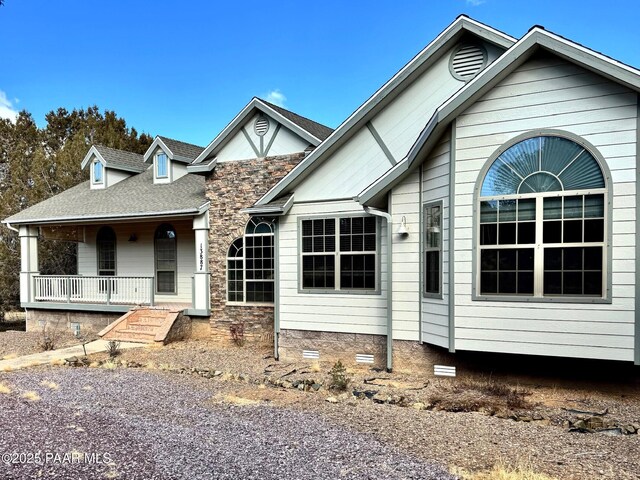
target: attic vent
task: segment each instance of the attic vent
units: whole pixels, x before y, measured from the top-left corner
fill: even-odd
[[[462,45],[455,50],[451,57],[450,64],[450,71],[455,78],[465,81],[472,79],[476,75],[486,66],[487,58],[487,54],[484,48],[479,45]]]
[[[255,121],[254,125],[254,129],[255,133],[259,136],[263,136],[268,132],[269,128],[269,123],[268,119],[264,116],[259,116]]]

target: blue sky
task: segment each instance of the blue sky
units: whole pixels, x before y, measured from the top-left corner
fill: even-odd
[[[526,1],[510,0],[368,1],[274,2],[152,1],[35,0],[6,0],[0,11],[0,117],[25,108],[42,127],[45,113],[62,106],[71,109],[96,104],[102,109],[113,109],[137,130],[206,145],[254,95],[273,100],[296,112],[334,128],[458,16],[461,12],[518,38],[536,24],[640,69],[640,7],[636,1]]]

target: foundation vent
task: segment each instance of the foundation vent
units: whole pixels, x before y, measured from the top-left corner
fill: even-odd
[[[372,364],[374,363],[374,355],[368,354],[356,354],[356,355],[355,359],[357,363],[361,363]]]
[[[450,61],[450,69],[452,73],[457,79],[465,81],[469,80],[479,73],[486,65],[487,57],[486,52],[482,46],[478,45],[463,45],[456,50],[453,54]]]
[[[304,359],[312,359],[316,360],[319,359],[319,351],[317,351],[303,350],[302,354]]]
[[[434,375],[439,376],[455,377],[456,375],[456,367],[454,366],[434,365]]]

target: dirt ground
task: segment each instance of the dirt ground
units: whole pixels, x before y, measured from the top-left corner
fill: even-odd
[[[150,347],[123,352],[116,360],[120,366],[148,368],[208,379],[219,387],[212,401],[239,405],[266,404],[299,411],[314,412],[336,424],[368,434],[409,454],[446,465],[453,471],[483,472],[499,465],[522,467],[553,478],[589,480],[595,478],[627,479],[640,478],[640,401],[640,383],[637,375],[627,381],[581,380],[523,375],[478,376],[448,379],[423,376],[409,373],[389,373],[365,368],[345,371],[349,384],[343,392],[331,388],[333,376],[329,372],[334,365],[278,362],[273,359],[270,349],[258,349],[245,346],[223,348],[209,341],[187,341],[160,347]],[[99,363],[107,360],[107,354],[97,354],[91,360]]]
[[[620,365],[592,365],[588,373],[553,376],[547,370],[538,375],[512,368],[495,372],[481,369],[453,378],[439,378],[408,372],[387,373],[379,369],[359,368],[336,372],[333,364],[280,362],[275,360],[269,347],[223,347],[211,341],[192,340],[161,346],[154,345],[122,352],[112,361],[106,353],[95,354],[77,366],[145,373],[152,372],[163,374],[158,378],[179,378],[181,382],[210,385],[213,392],[208,401],[213,405],[240,407],[261,406],[314,415],[342,429],[349,429],[424,462],[435,461],[455,473],[468,472],[463,478],[473,478],[498,466],[534,472],[549,478],[586,480],[596,478],[625,479],[640,478],[640,376],[636,367],[614,377],[606,374]],[[38,352],[39,333],[0,332],[0,357]],[[59,336],[59,346],[78,342],[71,336]],[[46,368],[64,371],[72,366],[51,366]],[[334,387],[341,381],[346,384],[343,390]],[[535,477],[518,476],[505,478],[526,479]]]

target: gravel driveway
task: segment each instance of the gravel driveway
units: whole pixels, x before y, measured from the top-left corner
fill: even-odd
[[[261,405],[239,406],[219,404],[211,400],[217,394],[215,384],[198,378],[179,376],[150,371],[45,368],[1,374],[0,382],[11,391],[0,394],[0,459],[0,479],[92,479],[107,478],[136,479],[329,479],[337,478],[374,479],[450,479],[454,478],[440,467],[400,452],[368,435],[331,423],[315,414]],[[30,455],[40,451],[39,464],[6,464],[13,452]]]

